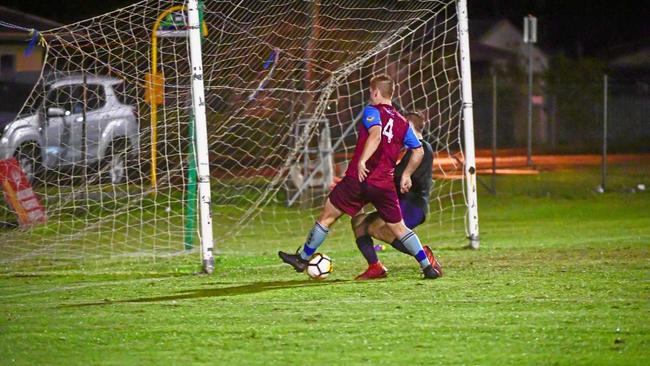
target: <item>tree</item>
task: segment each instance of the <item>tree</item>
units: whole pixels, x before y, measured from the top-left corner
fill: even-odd
[[[550,58],[549,67],[544,76],[546,84],[546,94],[556,101],[556,111],[558,144],[562,147],[568,147],[573,150],[588,150],[599,146],[601,105],[602,93],[602,76],[606,65],[602,61],[592,58],[570,59],[563,55]]]

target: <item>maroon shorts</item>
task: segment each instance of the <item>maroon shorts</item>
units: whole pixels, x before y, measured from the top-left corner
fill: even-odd
[[[387,223],[399,223],[402,219],[401,212],[397,195],[394,189],[389,190],[376,187],[365,182],[361,183],[356,179],[345,176],[336,186],[329,195],[329,199],[333,205],[345,213],[351,216],[355,216],[366,204],[371,203],[376,209],[380,217]]]

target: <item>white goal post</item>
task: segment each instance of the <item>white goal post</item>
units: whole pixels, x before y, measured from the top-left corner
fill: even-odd
[[[478,249],[480,244],[479,239],[479,235],[476,168],[474,134],[473,102],[471,76],[469,37],[469,30],[467,4],[467,0],[458,0],[458,35],[460,42],[461,73],[462,85],[463,124],[465,155],[465,161],[464,168],[466,192],[467,218],[467,229],[469,242],[468,246],[472,249]]]
[[[208,150],[207,117],[206,117],[203,67],[201,41],[201,22],[199,14],[199,5],[198,0],[188,0],[187,8],[189,24],[190,61],[192,70],[192,103],[193,113],[196,125],[196,145],[198,172],[198,179],[200,222],[201,256],[203,269],[208,275],[214,271],[213,242],[213,233],[211,211],[210,172]]]

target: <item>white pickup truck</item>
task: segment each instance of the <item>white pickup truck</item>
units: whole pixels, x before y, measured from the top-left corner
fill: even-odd
[[[125,182],[128,159],[138,155],[139,143],[139,129],[135,106],[127,104],[122,80],[104,76],[89,76],[73,75],[57,79],[44,87],[43,98],[32,106],[33,114],[19,116],[5,124],[0,141],[0,159],[15,157],[32,183],[49,170],[59,170],[82,166],[100,169],[113,184]]]

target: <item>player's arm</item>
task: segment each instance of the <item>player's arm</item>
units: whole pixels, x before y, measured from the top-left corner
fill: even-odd
[[[362,120],[363,125],[368,131],[369,135],[364,145],[358,164],[358,178],[360,182],[363,182],[366,178],[369,172],[365,165],[367,161],[376,151],[381,141],[381,123],[379,111],[374,106],[367,106],[364,110]]]
[[[417,138],[411,126],[409,127],[404,139],[404,145],[411,150],[411,156],[402,174],[400,182],[400,189],[401,193],[405,193],[409,191],[412,185],[411,176],[419,166],[423,159],[424,151],[420,142]]]
[[[369,134],[368,138],[365,143],[358,165],[359,181],[362,182],[365,180],[369,172],[366,167],[366,163],[369,158],[374,154],[378,147],[381,141],[381,129],[380,125],[374,125],[368,130]]]

